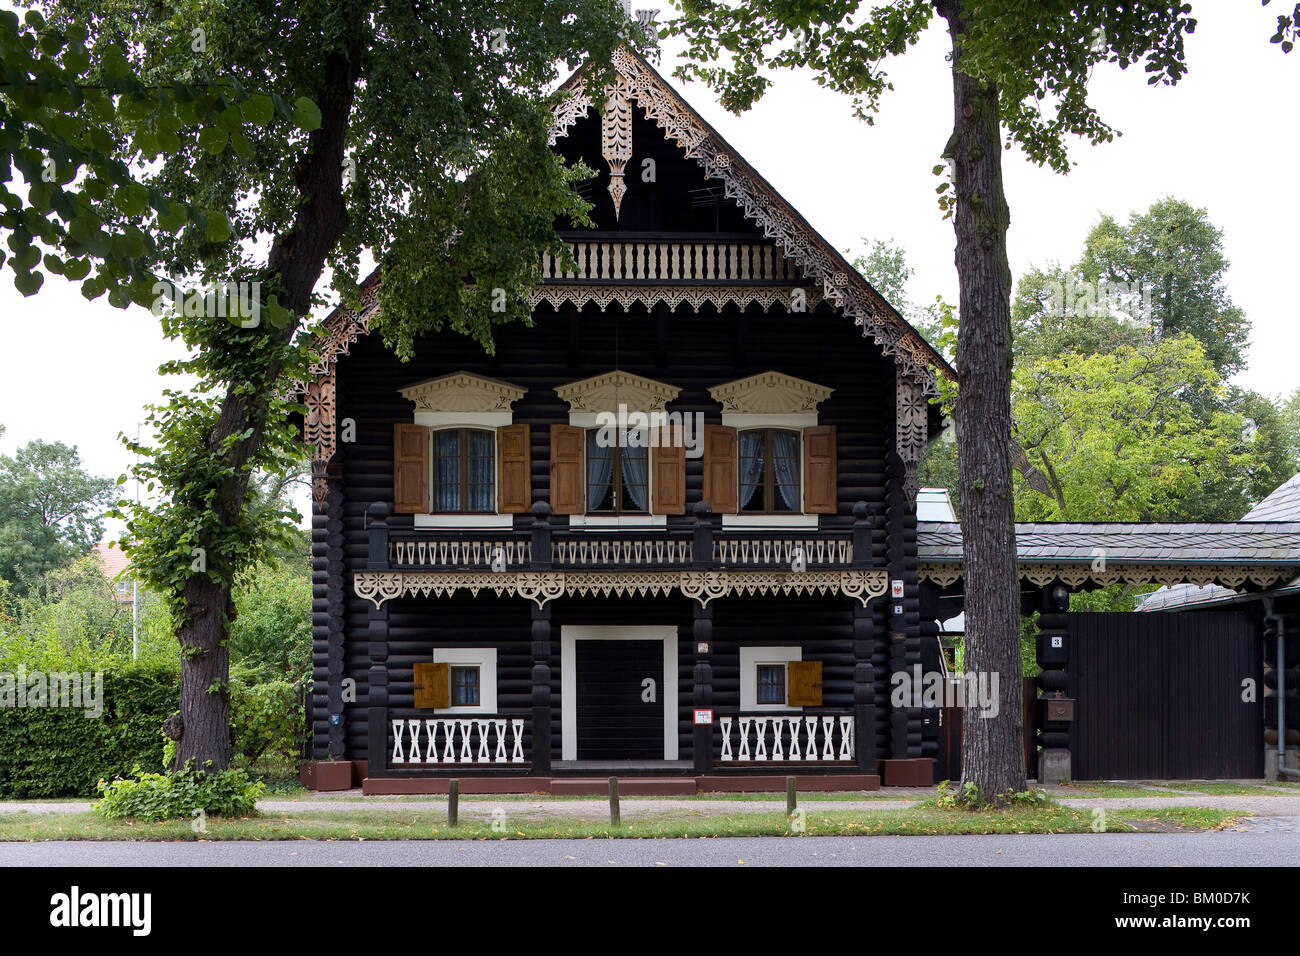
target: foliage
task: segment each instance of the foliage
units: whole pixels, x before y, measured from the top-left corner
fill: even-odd
[[[231,685],[232,705],[232,725],[231,729],[232,759],[237,766],[251,768],[264,758],[272,758],[279,762],[296,765],[301,756],[301,748],[307,735],[301,683],[281,679],[254,683],[238,670],[232,673]]]
[[[1177,514],[1181,499],[1204,481],[1235,466],[1234,446],[1245,425],[1240,417],[1226,412],[1215,413],[1207,423],[1197,419],[1187,402],[1188,393],[1222,390],[1216,372],[1198,343],[1189,336],[1175,336],[1138,348],[1123,345],[1113,353],[1088,355],[1066,354],[1019,368],[1014,376],[1015,437],[1052,487],[1053,497],[1024,493],[1016,499],[1019,520],[1094,520],[1104,516],[1117,521],[1168,520]]]
[[[65,566],[100,540],[103,529],[101,515],[114,482],[88,474],[82,467],[76,448],[59,443],[34,440],[21,447],[14,456],[0,456],[0,577],[14,584],[14,594],[24,594],[46,571]]]
[[[199,811],[210,816],[245,817],[257,815],[256,803],[264,789],[263,784],[250,782],[246,773],[238,770],[208,771],[195,769],[191,762],[183,769],[162,774],[144,772],[138,766],[132,770],[132,778],[116,778],[111,782],[99,781],[98,788],[103,797],[93,806],[94,811],[109,819],[131,818],[148,822],[193,818]]]
[[[1151,313],[1146,319],[1160,337],[1186,333],[1196,338],[1221,376],[1226,379],[1245,365],[1243,352],[1249,339],[1249,323],[1241,309],[1233,305],[1224,285],[1224,276],[1229,264],[1222,251],[1222,232],[1209,221],[1207,211],[1169,196],[1153,204],[1145,213],[1132,213],[1126,226],[1105,215],[1086,237],[1084,255],[1077,268],[1086,280],[1120,282],[1145,293]]]
[[[43,798],[93,795],[101,777],[125,774],[137,765],[162,768],[162,739],[157,728],[175,709],[177,682],[175,664],[127,660],[102,669],[102,715],[96,718],[85,717],[85,709],[62,707],[7,708],[0,723],[0,798]],[[37,665],[6,658],[0,662],[0,671],[18,673],[20,665],[29,674]],[[81,668],[49,661],[43,669],[68,671]]]
[[[281,679],[298,680],[309,672],[311,660],[311,582],[309,574],[289,562],[259,570],[241,580],[235,591],[236,615],[230,627],[230,647],[232,662],[256,680]]]

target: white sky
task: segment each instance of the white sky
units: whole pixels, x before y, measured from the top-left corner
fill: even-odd
[[[1286,56],[1270,43],[1278,5],[1201,0],[1193,5],[1201,24],[1187,42],[1188,75],[1176,88],[1148,88],[1140,69],[1098,71],[1093,102],[1123,136],[1108,145],[1071,144],[1076,170],[1063,177],[1027,163],[1018,152],[1004,153],[1005,180],[1011,212],[1010,259],[1015,277],[1032,265],[1076,261],[1086,233],[1104,211],[1122,219],[1168,194],[1204,208],[1224,234],[1229,292],[1254,325],[1248,368],[1236,381],[1273,396],[1297,388],[1296,273],[1300,266],[1300,238],[1294,225],[1292,183],[1300,142],[1293,101],[1300,90],[1300,49]],[[950,132],[952,107],[946,36],[936,24],[920,44],[888,67],[896,89],[886,94],[874,127],[852,119],[847,99],[820,89],[806,76],[784,73],[752,113],[733,118],[702,87],[678,85],[688,100],[826,237],[841,250],[863,251],[862,237],[891,238],[905,248],[916,273],[908,291],[915,302],[957,298],[951,222],[940,219],[932,172]],[[139,307],[125,313],[82,298],[78,290],[55,275],[29,300],[16,293],[7,267],[0,277],[0,451],[7,454],[34,437],[75,444],[90,471],[117,477],[131,462],[116,435],[134,431],[144,404],[157,400],[168,383],[156,375],[158,363],[181,355],[180,347],[163,340],[156,319]],[[666,54],[660,71],[669,74],[676,61]]]

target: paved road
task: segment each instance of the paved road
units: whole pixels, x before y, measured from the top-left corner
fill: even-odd
[[[1000,866],[1061,865],[1082,867],[1294,865],[1300,850],[1300,829],[1265,832],[1215,832],[1179,834],[1124,834],[904,837],[725,838],[682,840],[589,840],[314,842],[308,841],[237,843],[49,842],[26,844],[0,844],[0,866],[370,866],[900,866]]]

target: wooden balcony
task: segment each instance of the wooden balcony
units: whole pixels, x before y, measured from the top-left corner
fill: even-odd
[[[542,278],[543,283],[630,283],[753,284],[758,285],[795,284],[802,280],[796,268],[772,242],[755,241],[751,236],[731,237],[708,234],[701,235],[655,236],[615,233],[569,233],[564,235],[578,268],[567,269],[549,254],[543,255]]]

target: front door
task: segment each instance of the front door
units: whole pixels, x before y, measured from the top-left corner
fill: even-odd
[[[577,760],[660,760],[664,758],[663,642],[655,640],[576,640],[575,646]]]

